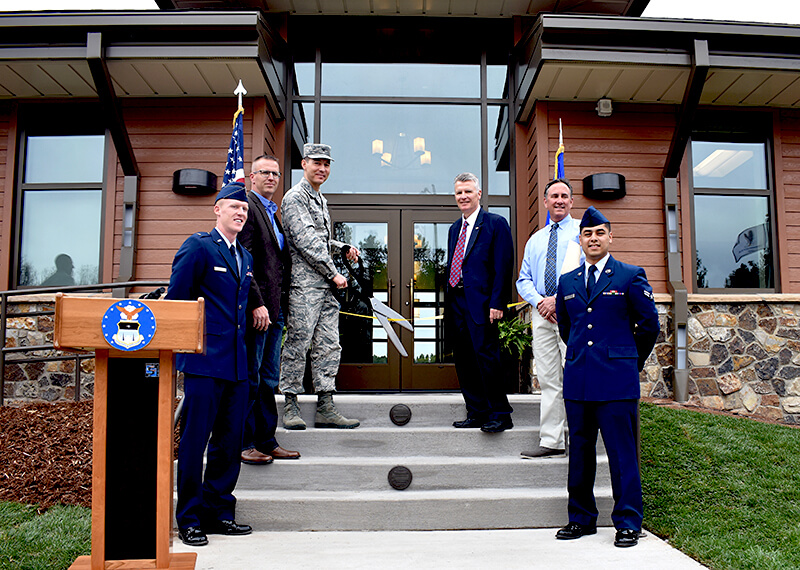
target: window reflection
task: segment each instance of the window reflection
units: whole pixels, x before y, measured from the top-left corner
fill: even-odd
[[[695,211],[696,251],[697,288],[770,288],[774,286],[768,198],[763,196],[696,195],[694,199]]]
[[[756,189],[767,189],[765,144],[761,143],[739,143],[692,141],[693,180],[695,188]]]
[[[451,194],[454,174],[467,170],[480,172],[480,106],[357,104],[323,104],[321,110],[321,141],[332,146],[333,165],[330,178],[325,187],[327,193]]]
[[[502,98],[504,97],[507,72],[507,66],[503,65],[487,65],[487,96],[490,98]]]
[[[414,223],[414,289],[413,293],[414,327],[414,363],[433,363],[452,362],[452,350],[445,342],[443,314],[447,259],[447,240],[450,223]]]
[[[315,91],[315,66],[314,62],[307,62],[303,63],[294,63],[295,77],[298,85],[299,95],[314,95]]]
[[[50,286],[91,284],[98,283],[100,251],[102,192],[98,190],[68,191],[29,191],[24,192],[18,282],[19,286]]]
[[[103,166],[105,138],[101,135],[95,136],[27,136],[26,161],[24,179],[24,183],[101,183],[103,179]]]
[[[408,64],[390,64],[322,63],[322,95],[343,96],[390,96],[435,97],[480,97],[480,65]]]
[[[491,145],[489,153],[489,157],[488,190],[491,195],[499,196],[497,195],[508,196],[510,189],[510,178],[508,165],[500,162],[501,156],[495,156],[494,145]],[[494,136],[495,146],[497,142],[498,130],[508,129],[509,127],[507,112],[503,115],[504,125],[499,125],[501,106],[488,106],[488,116],[489,134]]]
[[[353,245],[359,250],[363,265],[363,280],[370,285],[368,290],[362,290],[356,279],[350,276],[340,256],[334,256],[334,260],[340,273],[348,277],[348,289],[340,295],[341,310],[346,314],[340,315],[340,342],[342,346],[341,363],[387,363],[387,335],[378,321],[367,317],[372,317],[372,310],[366,299],[373,296],[384,303],[388,303],[388,279],[387,274],[388,242],[388,224],[382,223],[362,222],[358,223],[336,222],[334,226],[334,239]]]

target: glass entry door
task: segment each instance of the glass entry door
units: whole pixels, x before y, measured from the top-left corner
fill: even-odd
[[[452,359],[452,349],[445,338],[443,321],[445,272],[447,260],[447,231],[455,214],[444,209],[440,212],[405,209],[380,210],[332,209],[335,238],[359,248],[363,261],[362,281],[367,281],[363,291],[354,278],[350,278],[348,290],[341,294],[340,337],[342,356],[337,385],[338,390],[377,390],[396,391],[419,390],[456,390],[458,386]],[[371,317],[372,312],[367,300],[371,295],[413,322],[414,333],[391,323],[408,354],[403,358],[393,345],[379,322]],[[336,259],[343,274],[348,274],[341,260]]]

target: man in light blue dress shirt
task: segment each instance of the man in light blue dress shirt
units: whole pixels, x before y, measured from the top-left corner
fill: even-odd
[[[519,277],[516,283],[518,292],[532,307],[533,351],[537,375],[541,390],[540,425],[540,438],[538,448],[520,453],[525,459],[565,454],[565,430],[566,418],[562,393],[563,379],[563,368],[566,346],[560,337],[555,312],[555,296],[559,278],[564,269],[571,270],[578,266],[583,257],[578,241],[579,222],[569,215],[573,204],[572,187],[567,179],[555,179],[547,184],[544,191],[544,199],[549,215],[549,224],[534,233],[526,244]]]

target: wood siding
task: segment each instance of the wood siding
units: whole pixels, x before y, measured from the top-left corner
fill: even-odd
[[[213,205],[215,196],[184,196],[172,192],[173,171],[184,168],[196,168],[217,173],[220,188],[232,130],[232,120],[235,109],[230,100],[203,99],[158,99],[126,102],[123,112],[141,174],[137,234],[137,254],[133,277],[138,280],[169,279],[173,257],[178,248],[190,234],[200,231],[208,231],[214,227]],[[249,173],[251,159],[264,151],[259,141],[254,141],[254,117],[266,118],[261,100],[245,99],[244,134],[245,173]],[[118,165],[115,195],[113,276],[119,275],[124,177]],[[262,133],[265,141],[274,139],[274,124],[270,122],[256,131]]]
[[[558,147],[559,118],[562,122],[565,151],[565,173],[573,185],[574,193],[573,217],[580,218],[589,204],[597,207],[611,220],[614,242],[610,251],[620,261],[643,266],[656,293],[668,292],[665,257],[665,231],[662,172],[675,124],[674,107],[617,104],[611,117],[599,118],[590,103],[551,103],[536,105],[536,112],[528,126],[528,137],[524,148],[529,153],[528,170],[519,177],[518,195],[528,196],[528,236],[543,224],[546,213],[538,196],[543,188],[542,180],[552,180],[555,153]],[[583,177],[601,172],[614,172],[624,175],[628,194],[622,199],[608,201],[592,201],[583,196]],[[542,124],[546,125],[546,145],[540,144]],[[544,173],[538,172],[538,163],[544,166]]]
[[[13,241],[13,237],[14,171],[16,140],[16,105],[4,103],[0,107],[0,262],[0,290],[7,290],[11,284],[10,273],[12,265],[10,257]]]
[[[778,225],[777,229],[779,257],[784,263],[781,268],[782,293],[800,293],[800,112],[793,110],[783,110],[778,113],[779,121],[775,128],[776,198],[782,197],[783,211],[778,211]],[[776,200],[776,208],[780,208],[780,200]],[[783,214],[783,223],[780,222]]]

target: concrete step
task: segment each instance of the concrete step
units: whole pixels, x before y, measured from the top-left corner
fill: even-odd
[[[345,394],[334,394],[334,401],[339,412],[346,417],[360,420],[363,427],[396,427],[390,418],[390,411],[395,404],[405,404],[411,411],[411,417],[406,427],[424,427],[451,426],[454,421],[466,419],[466,411],[463,398],[459,393],[398,393],[376,394]],[[507,396],[514,411],[511,417],[516,426],[534,426],[539,424],[540,395],[516,394]],[[317,398],[313,395],[299,395],[299,399],[302,417],[308,425],[313,425]],[[279,418],[279,425],[282,425],[283,405],[284,399],[282,395],[277,395]]]
[[[401,464],[412,472],[412,481],[407,491],[496,488],[537,488],[553,486],[560,482],[566,488],[568,461],[566,457],[553,457],[531,460],[514,457],[445,457],[418,456],[398,458],[391,457],[303,457],[299,460],[278,461],[266,466],[243,465],[236,490],[314,491],[391,490],[388,481],[389,470]],[[597,480],[609,481],[607,456],[598,456]]]
[[[423,530],[533,528],[552,528],[561,526],[567,522],[566,504],[567,497],[565,487],[498,489],[494,488],[417,491],[368,491],[354,490],[347,492],[313,491],[237,490],[237,520],[251,524],[256,531],[395,530]],[[601,526],[609,525],[612,503],[610,487],[596,488],[598,507],[601,513],[598,522]]]

